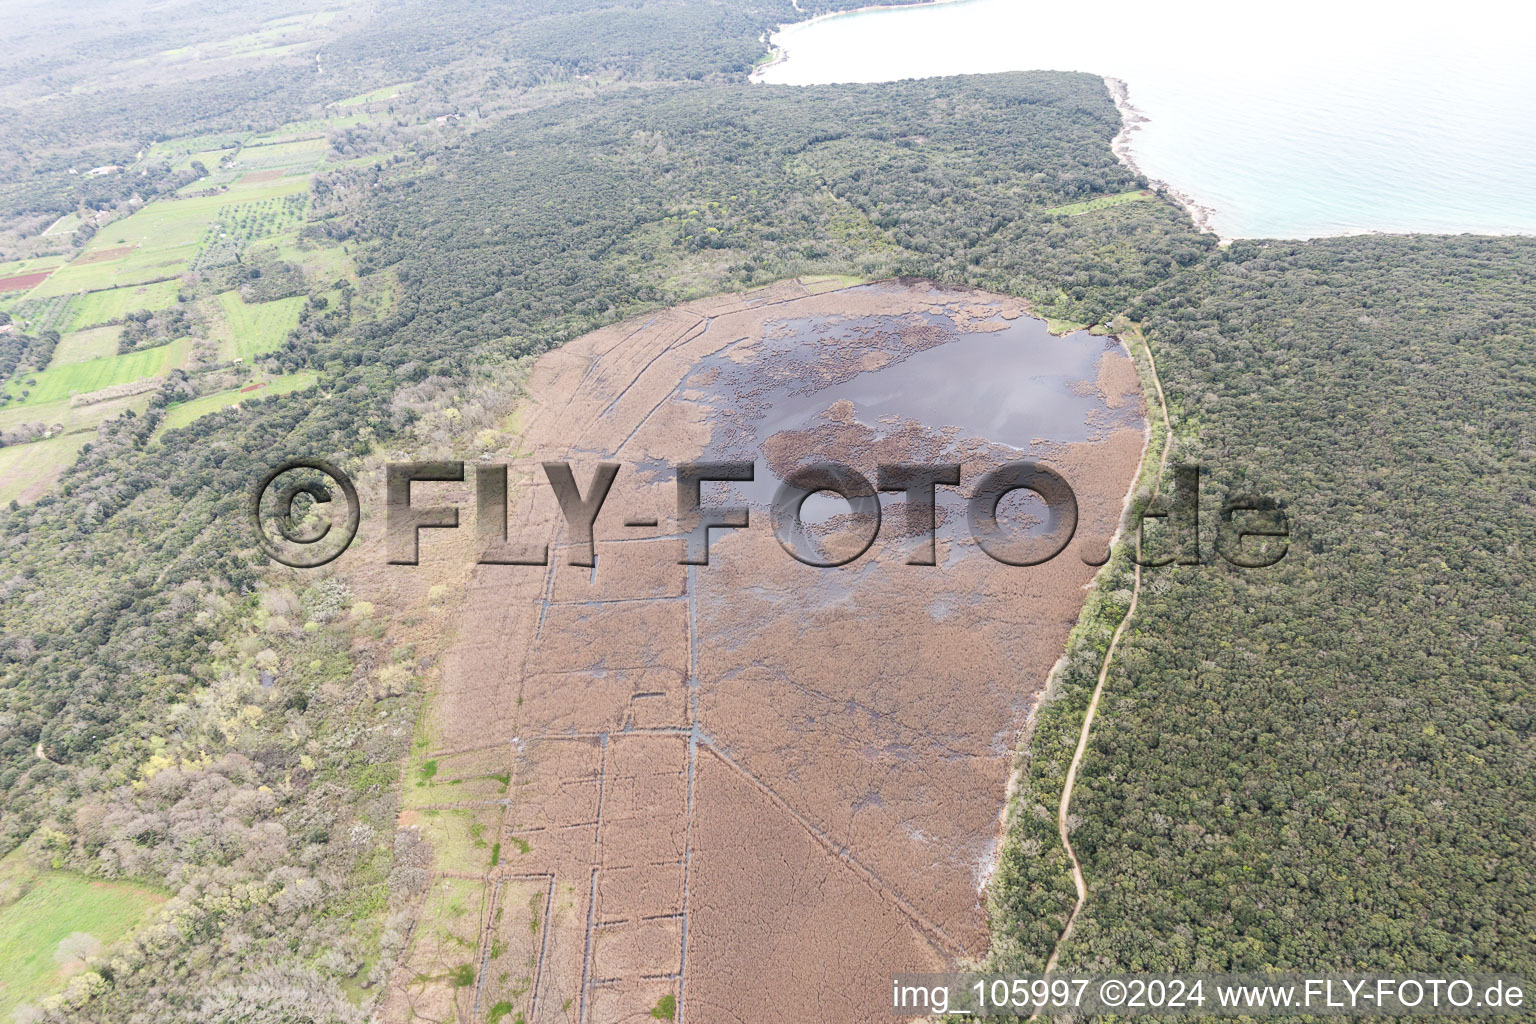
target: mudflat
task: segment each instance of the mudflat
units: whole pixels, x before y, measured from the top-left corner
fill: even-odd
[[[458,936],[474,966],[473,984],[431,985],[445,953],[419,942],[400,971],[384,1017],[647,1023],[666,1013],[694,1024],[886,1021],[891,973],[943,969],[987,950],[983,890],[991,870],[1013,749],[1118,521],[1145,442],[1145,419],[1134,366],[1116,340],[1080,333],[1056,338],[1007,296],[903,281],[833,289],[791,281],[752,293],[702,300],[597,331],[542,357],[532,372],[519,450],[489,454],[510,466],[508,542],[549,546],[549,565],[481,565],[474,570],[424,728],[439,777],[506,780],[502,786],[466,785],[456,806],[492,826],[500,855],[483,871],[436,865],[432,893],[473,889]],[[767,507],[779,479],[799,464],[830,459],[875,479],[879,463],[959,462],[962,484],[938,489],[933,565],[908,564],[927,538],[910,527],[902,492],[885,492],[878,534],[863,556],[835,569],[801,564],[779,545]],[[1025,457],[1045,461],[1071,483],[1078,505],[1077,535],[1057,558],[1027,568],[994,561],[971,538],[964,499],[988,470]],[[755,462],[753,483],[704,485],[705,505],[747,504],[749,526],[712,532],[709,565],[682,565],[674,467],[695,460]],[[598,461],[622,464],[595,528],[595,567],[570,565],[571,539],[539,463],[569,459],[584,491]],[[817,495],[805,502],[806,537],[825,553],[858,549],[873,526],[838,498]],[[1038,534],[1047,521],[1018,491],[998,507],[1010,529]]]

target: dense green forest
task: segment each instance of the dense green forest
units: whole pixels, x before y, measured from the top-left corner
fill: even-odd
[[[1297,243],[1242,241],[1142,296],[1131,306],[1157,356],[1184,459],[1205,466],[1205,494],[1256,492],[1283,498],[1294,525],[1288,557],[1262,572],[1232,569],[1205,547],[1207,565],[1156,570],[1113,669],[1073,800],[1074,840],[1090,887],[1086,912],[1060,956],[1063,967],[1252,971],[1279,965],[1349,970],[1499,970],[1530,975],[1536,964],[1536,773],[1536,663],[1528,624],[1536,614],[1536,582],[1526,554],[1536,523],[1530,482],[1536,467],[1536,241],[1466,237],[1359,237]],[[1057,703],[1046,710],[1031,756],[1026,812],[998,894],[1017,963],[1043,962],[1074,898],[1055,844],[1053,817],[1062,774],[1102,652],[1102,629],[1084,639]]]
[[[1536,375],[1536,245],[1528,240],[1418,237],[1217,245],[1170,202],[1136,202],[1073,218],[1054,208],[1146,185],[1109,151],[1120,122],[1099,78],[1046,72],[805,90],[745,83],[773,25],[802,17],[788,2],[418,4],[400,0],[367,17],[346,6],[314,51],[254,66],[214,62],[201,79],[70,91],[81,72],[58,50],[6,55],[8,92],[0,123],[15,143],[0,162],[0,215],[17,246],[67,211],[119,209],[188,183],[171,168],[135,179],[68,174],[176,136],[302,123],[343,97],[420,78],[384,122],[330,130],[333,155],[359,159],[317,176],[305,242],[345,247],[361,277],[340,287],[288,264],[225,265],[181,284],[188,305],[236,287],[247,302],[306,295],[302,319],[261,367],[318,374],[318,386],[161,429],[166,405],[191,394],[186,376],[167,378],[144,412],[109,421],[48,498],[0,511],[0,854],[16,846],[36,865],[146,883],[172,893],[172,915],[85,973],[54,1019],[232,1021],[361,1020],[400,948],[424,875],[419,840],[395,827],[397,771],[432,654],[401,643],[335,580],[278,575],[252,546],[239,510],[258,471],[287,456],[325,456],[354,471],[384,445],[456,451],[474,434],[515,362],[634,312],[798,274],[911,275],[1005,290],[1063,321],[1141,328],[1157,356],[1183,460],[1204,465],[1207,501],[1250,490],[1280,497],[1294,521],[1290,554],[1274,569],[1241,571],[1219,560],[1149,571],[1136,619],[1115,662],[1072,807],[1090,899],[1061,965],[1146,970],[1280,966],[1536,970],[1533,881],[1533,576],[1528,564]],[[1108,635],[1129,598],[1122,558],[1090,601],[1054,700],[1041,710],[992,900],[1003,964],[1037,969],[1074,900],[1053,823],[1061,779]],[[80,51],[111,64],[247,28],[280,10],[213,4],[172,23],[91,37]],[[9,331],[0,345],[0,370],[46,365],[59,335]],[[120,344],[135,350],[189,329],[178,313],[131,313]],[[859,4],[832,0],[801,5],[810,14]],[[454,113],[464,128],[422,128]]]

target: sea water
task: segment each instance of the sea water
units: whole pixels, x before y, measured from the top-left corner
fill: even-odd
[[[1365,5],[1309,2],[1280,4],[1099,2],[1091,5],[1044,4],[1019,0],[958,0],[948,3],[862,11],[786,26],[771,39],[785,56],[758,76],[764,82],[792,84],[859,82],[1030,69],[1085,71],[1126,81],[1131,102],[1148,120],[1130,136],[1130,156],[1143,174],[1166,183],[1207,214],[1206,223],[1221,236],[1298,238],[1367,232],[1536,233],[1536,119],[1531,110],[1536,64],[1528,49],[1536,35],[1536,7],[1486,3]]]

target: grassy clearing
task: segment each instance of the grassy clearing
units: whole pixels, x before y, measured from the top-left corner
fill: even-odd
[[[40,424],[56,429],[58,433],[73,433],[86,430],[93,430],[101,423],[130,409],[140,415],[147,409],[151,394],[147,393],[81,406],[72,406],[68,398],[48,402],[22,405],[14,402],[0,406],[0,430],[11,430],[26,424]]]
[[[273,131],[259,136],[252,136],[248,141],[252,144],[260,145],[266,143],[291,142],[304,140],[337,128],[370,123],[372,119],[366,112],[345,113],[331,113],[324,117],[288,123]]]
[[[268,22],[254,31],[223,39],[205,48],[214,52],[240,57],[261,56],[287,52],[301,48],[303,44],[294,39],[294,34],[302,28],[302,21],[285,18]]]
[[[1074,216],[1128,203],[1153,200],[1157,197],[1150,190],[1138,190],[1046,209],[1044,213],[1057,215]]]
[[[439,878],[434,880],[423,901],[417,926],[406,954],[412,994],[445,989],[468,989],[476,979],[475,958],[479,937],[479,924],[484,914],[487,891],[486,883],[459,879]]]
[[[72,212],[62,216],[46,229],[42,234],[46,236],[69,234],[79,227],[82,222],[78,213]]]
[[[239,145],[245,132],[214,132],[210,133],[185,136],[153,144],[145,153],[144,161],[149,162],[162,159],[174,161],[181,155],[192,153],[206,153],[232,149]],[[211,168],[215,165],[203,161]]]
[[[262,385],[251,391],[248,386],[221,391],[169,407],[161,426],[161,431],[183,427],[202,417],[248,400],[286,394],[312,386],[318,379],[317,373],[307,371],[293,374],[277,376],[253,383]]]
[[[69,300],[67,309],[53,324],[62,332],[75,331],[122,319],[129,311],[166,309],[176,304],[180,285],[179,281],[169,280],[140,286],[110,289],[74,297]]]
[[[271,246],[271,252],[276,259],[300,265],[309,276],[328,284],[342,278],[356,279],[356,267],[352,257],[340,245],[308,248],[289,242],[279,242]]]
[[[221,148],[186,152],[172,165],[177,169],[189,169],[194,162],[200,163],[211,175],[219,170],[224,158],[237,152],[234,148]]]
[[[413,87],[414,82],[407,82],[388,86],[333,102],[332,106],[339,107],[349,107],[384,101],[408,90]]]
[[[119,325],[93,328],[64,335],[55,349],[49,368],[51,369],[99,358],[105,358],[117,354],[117,345],[123,329]]]
[[[412,763],[407,773],[406,782],[401,794],[401,805],[408,809],[451,802],[474,801],[496,801],[506,796],[510,781],[501,752],[493,751],[453,755]],[[417,752],[426,748],[422,745],[416,745]]]
[[[166,345],[49,369],[6,384],[5,393],[15,396],[12,403],[24,406],[45,404],[67,399],[76,394],[85,394],[143,378],[162,376],[182,364],[190,353],[191,339],[181,339]]]
[[[811,275],[799,277],[799,281],[807,290],[817,294],[828,291],[832,291],[867,283],[867,279],[850,275]]]
[[[325,160],[316,170],[323,171],[330,171],[343,168],[362,167],[377,165],[382,165],[384,159],[378,154],[374,154],[348,158],[338,158]]]
[[[1051,318],[1047,318],[1048,331],[1054,335],[1059,336],[1087,329],[1088,325],[1066,320]]]
[[[80,448],[95,436],[87,431],[24,444],[0,447],[0,506],[15,500],[24,504],[32,502],[47,492],[65,468],[72,464]],[[0,907],[0,965],[8,965],[5,953],[5,910]],[[4,999],[8,989],[0,984],[0,1020],[4,1020]]]
[[[10,1021],[13,1009],[23,1003],[37,1000],[57,990],[80,965],[67,951],[108,947],[122,938],[154,908],[165,901],[164,895],[130,883],[97,881],[62,872],[35,871],[15,851],[0,864],[0,965],[4,965],[4,983],[0,985],[0,1020]],[[88,935],[90,939],[70,939],[77,933]]]
[[[249,359],[279,349],[287,335],[297,325],[300,312],[306,300],[302,295],[263,303],[247,305],[236,290],[217,295],[217,307],[224,320],[226,329],[220,347],[220,357]]]
[[[500,826],[501,808],[493,806],[473,808],[435,808],[422,810],[416,822],[422,834],[431,843],[435,856],[435,866],[438,871],[461,873],[481,872],[491,867],[493,855],[499,860],[498,830]]]
[[[238,163],[248,167],[282,167],[304,165],[311,165],[317,161],[327,148],[327,142],[324,136],[286,141],[260,142],[253,139],[241,150]]]

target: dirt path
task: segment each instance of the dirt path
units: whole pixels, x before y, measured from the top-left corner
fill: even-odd
[[[1047,961],[1044,973],[1049,974],[1055,970],[1061,950],[1068,939],[1087,901],[1086,881],[1078,858],[1069,837],[1068,820],[1072,796],[1078,771],[1084,757],[1109,670],[1121,640],[1138,607],[1142,579],[1140,529],[1134,532],[1137,556],[1131,603],[1113,634],[1105,655],[1082,725],[1077,745],[1066,777],[1058,811],[1058,834],[1070,862],[1077,896],[1074,907]],[[1141,341],[1146,353],[1165,429],[1165,439],[1152,494],[1154,500],[1158,495],[1174,444],[1174,438],[1165,398],[1150,345],[1137,329],[1134,335]]]

